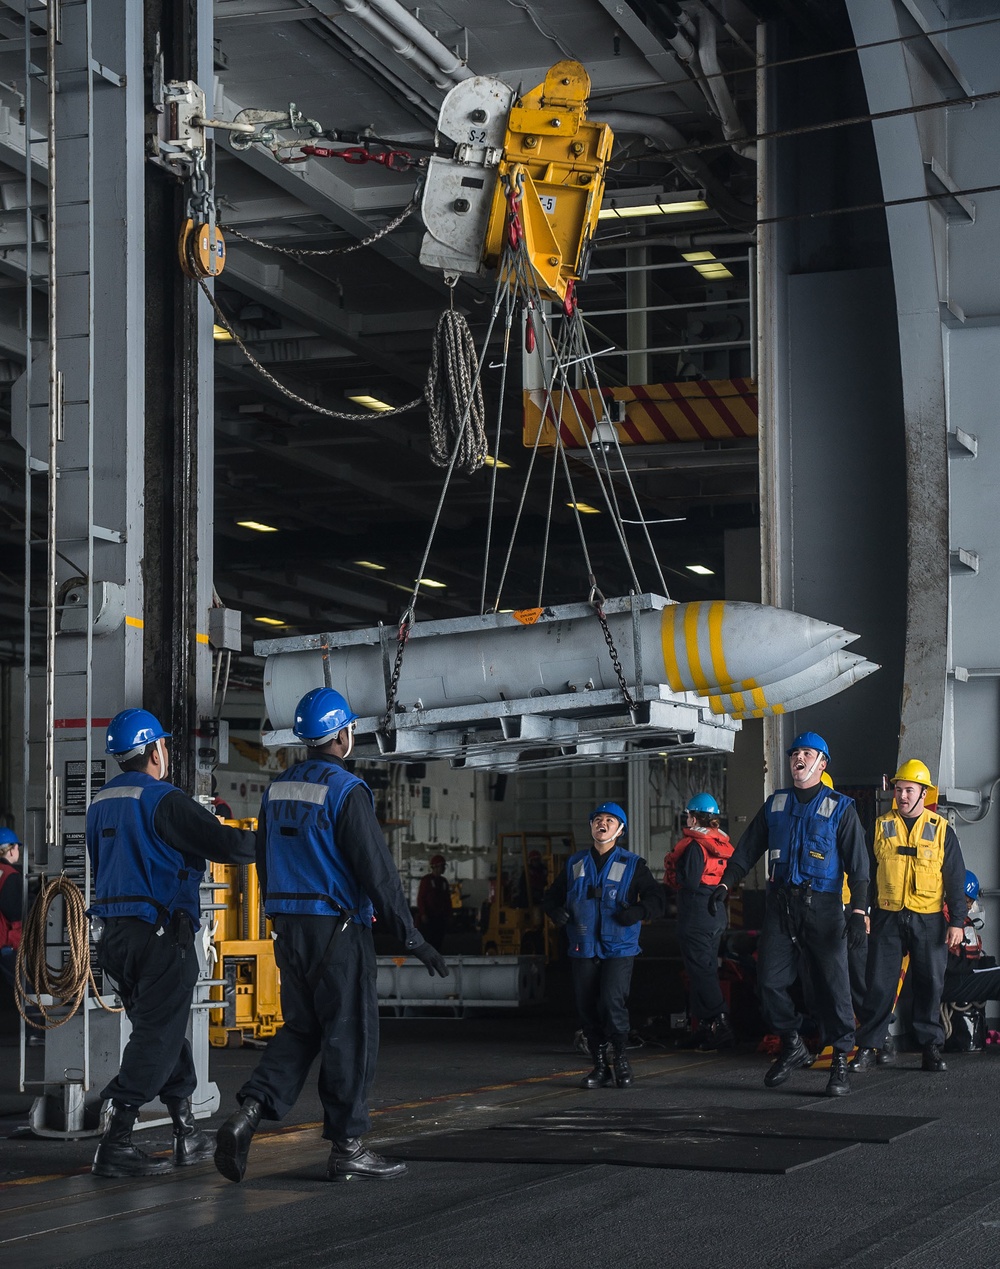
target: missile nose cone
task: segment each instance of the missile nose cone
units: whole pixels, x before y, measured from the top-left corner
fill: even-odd
[[[666,680],[674,691],[695,691],[702,694],[738,692],[756,689],[811,666],[858,637],[838,626],[793,611],[737,601],[706,601],[665,607],[662,612],[661,633]]]

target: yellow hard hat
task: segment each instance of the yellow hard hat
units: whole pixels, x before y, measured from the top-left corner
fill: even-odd
[[[826,770],[821,775],[821,784],[832,789],[835,786],[832,778]]]
[[[894,784],[899,781],[907,781],[930,787],[932,786],[932,781],[928,767],[921,760],[911,759],[903,762],[891,780]]]

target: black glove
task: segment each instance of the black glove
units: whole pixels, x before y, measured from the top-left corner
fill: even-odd
[[[720,884],[713,889],[708,899],[707,908],[709,914],[713,916],[716,915],[720,903],[724,905],[728,897],[729,889],[726,884]]]
[[[617,923],[624,926],[631,926],[642,921],[647,916],[645,905],[640,902],[615,912],[614,917]]]
[[[852,912],[847,915],[845,923],[844,936],[847,940],[849,950],[856,950],[866,945],[867,935],[865,914],[860,912]]]
[[[551,921],[557,928],[561,928],[568,924],[571,918],[569,911],[562,907],[558,907],[548,914]]]
[[[436,974],[442,978],[449,977],[449,970],[441,954],[429,942],[425,941],[416,947],[409,949],[411,954],[423,963],[432,977]]]

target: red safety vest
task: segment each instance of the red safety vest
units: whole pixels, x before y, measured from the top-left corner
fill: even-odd
[[[22,921],[11,921],[0,912],[0,948],[10,947],[16,950],[21,943]],[[0,890],[14,878],[14,884],[21,884],[21,876],[18,870],[8,864],[0,864]]]
[[[685,828],[683,837],[664,860],[664,883],[673,888],[677,887],[676,866],[681,856],[693,842],[702,849],[704,861],[700,884],[713,887],[720,884],[727,862],[735,849],[727,834],[719,828]]]

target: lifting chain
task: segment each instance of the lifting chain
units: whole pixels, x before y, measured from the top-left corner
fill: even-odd
[[[394,665],[387,691],[387,704],[385,713],[382,720],[381,730],[387,736],[389,732],[390,724],[394,716],[399,681],[405,647],[409,637],[415,615],[412,604],[402,615],[399,626],[397,648]]]
[[[224,238],[216,222],[216,208],[203,150],[194,153],[190,195],[187,206],[187,216],[182,225],[178,241],[178,255],[181,268],[185,275],[195,280],[219,276],[225,267],[226,253]]]
[[[250,351],[208,287],[204,278],[200,276],[198,283],[212,308],[221,326],[225,329],[247,359],[262,376],[287,398],[304,407],[312,413],[344,421],[371,422],[384,419],[407,412],[425,404],[423,395],[399,407],[376,413],[347,413],[335,411],[311,401],[299,395],[280,382]]]
[[[387,170],[399,173],[425,165],[426,160],[414,159],[407,151],[391,149],[375,153],[364,146],[354,146],[341,149],[334,149],[313,144],[300,145],[300,154],[280,159],[280,163],[287,164],[303,161],[306,157],[329,158],[338,158],[351,165],[361,165],[369,163],[376,163],[384,166]]]
[[[636,707],[636,703],[629,690],[603,607],[605,600],[604,596],[597,586],[593,575],[590,576],[591,589],[588,601],[593,607],[601,626],[622,695],[629,711],[634,714]]]
[[[397,228],[417,209],[420,199],[419,185],[412,198],[405,208],[377,231],[353,244],[344,247],[328,249],[295,249],[278,246],[244,233],[229,225],[220,226],[228,233],[250,244],[294,258],[332,256],[348,254],[375,243]]]

